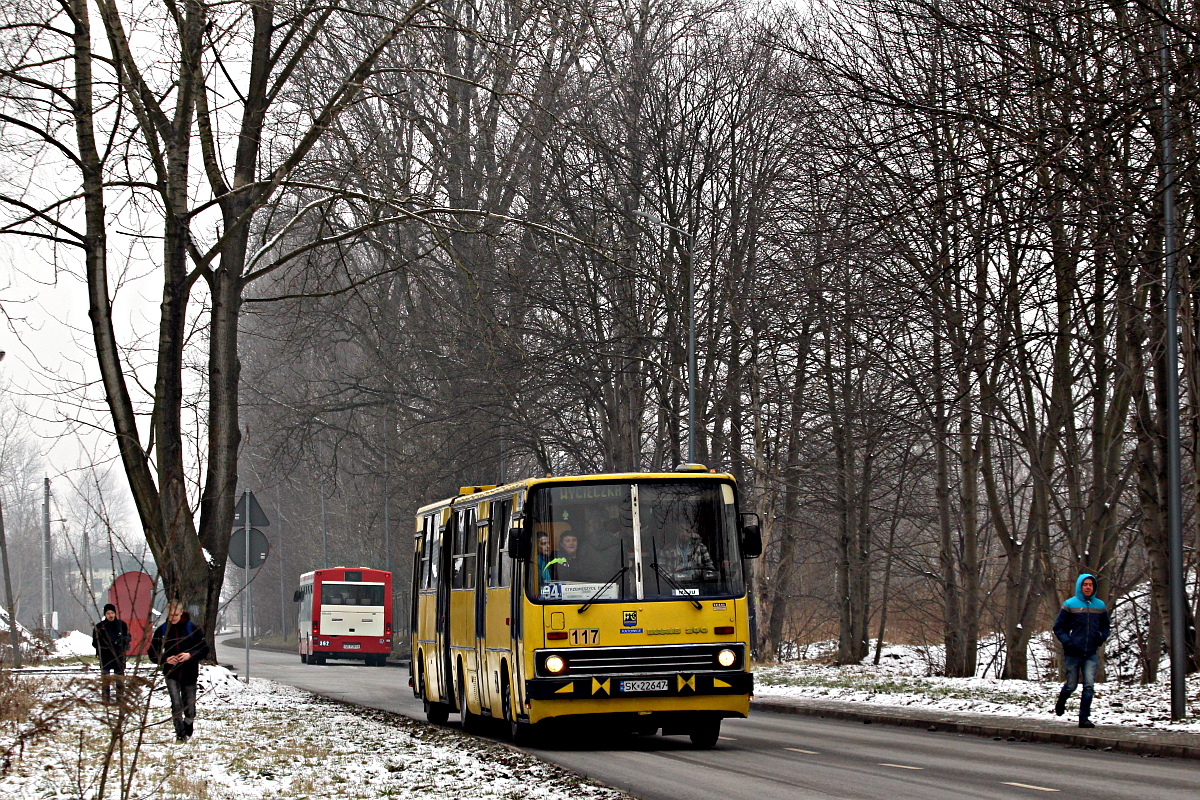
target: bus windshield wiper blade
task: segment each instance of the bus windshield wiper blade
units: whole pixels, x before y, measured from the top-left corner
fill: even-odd
[[[687,591],[658,566],[657,562],[652,562],[650,566],[656,573],[664,579],[674,588],[682,593]],[[702,604],[692,596],[684,594],[698,610],[703,608]]]
[[[596,599],[611,585],[617,581],[623,574],[629,570],[629,566],[622,566],[613,576],[590,597],[588,601],[577,609],[577,613],[582,613],[593,604]]]

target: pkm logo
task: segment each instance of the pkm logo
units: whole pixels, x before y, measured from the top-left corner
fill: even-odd
[[[623,611],[623,627],[636,627],[638,623],[637,620],[637,611]]]

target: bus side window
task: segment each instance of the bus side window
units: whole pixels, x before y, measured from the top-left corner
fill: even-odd
[[[432,554],[434,543],[434,534],[435,528],[433,515],[428,515],[424,518],[422,534],[423,542],[421,557],[420,578],[420,589],[431,589],[431,572]]]
[[[452,528],[451,543],[451,587],[455,589],[462,588],[463,563],[462,554],[463,513],[460,509],[452,518],[451,524]]]
[[[477,537],[475,525],[476,512],[474,508],[464,509],[459,512],[458,526],[455,537],[456,548],[454,553],[455,575],[454,587],[470,589],[475,586],[475,564],[477,552]]]
[[[503,588],[510,585],[511,575],[511,562],[507,555],[507,540],[509,533],[511,500],[505,500],[492,503],[492,512],[490,533],[488,546],[489,586],[493,588]]]

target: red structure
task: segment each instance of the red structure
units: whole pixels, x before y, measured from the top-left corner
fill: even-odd
[[[155,582],[148,574],[141,572],[126,572],[116,578],[108,592],[108,601],[116,606],[118,617],[128,624],[131,641],[129,655],[145,655],[148,650],[153,631],[151,618],[155,586]]]

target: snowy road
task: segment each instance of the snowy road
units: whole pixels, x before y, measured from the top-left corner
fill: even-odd
[[[684,737],[623,738],[615,742],[586,741],[529,749],[540,757],[649,800],[711,800],[715,798],[753,798],[757,800],[795,800],[799,798],[911,798],[931,800],[985,797],[990,800],[1035,797],[1053,793],[1088,796],[1089,800],[1177,800],[1194,796],[1200,783],[1200,763],[1167,759],[1153,759],[1045,745],[1012,743],[941,733],[769,714],[754,714],[750,720],[726,721],[721,742],[711,751],[693,751]],[[371,668],[352,662],[333,662],[325,666],[303,666],[295,655],[252,650],[251,667],[253,677],[269,678],[333,698],[423,719],[421,707],[407,686],[407,670]],[[221,662],[243,665],[242,650],[220,649]]]

